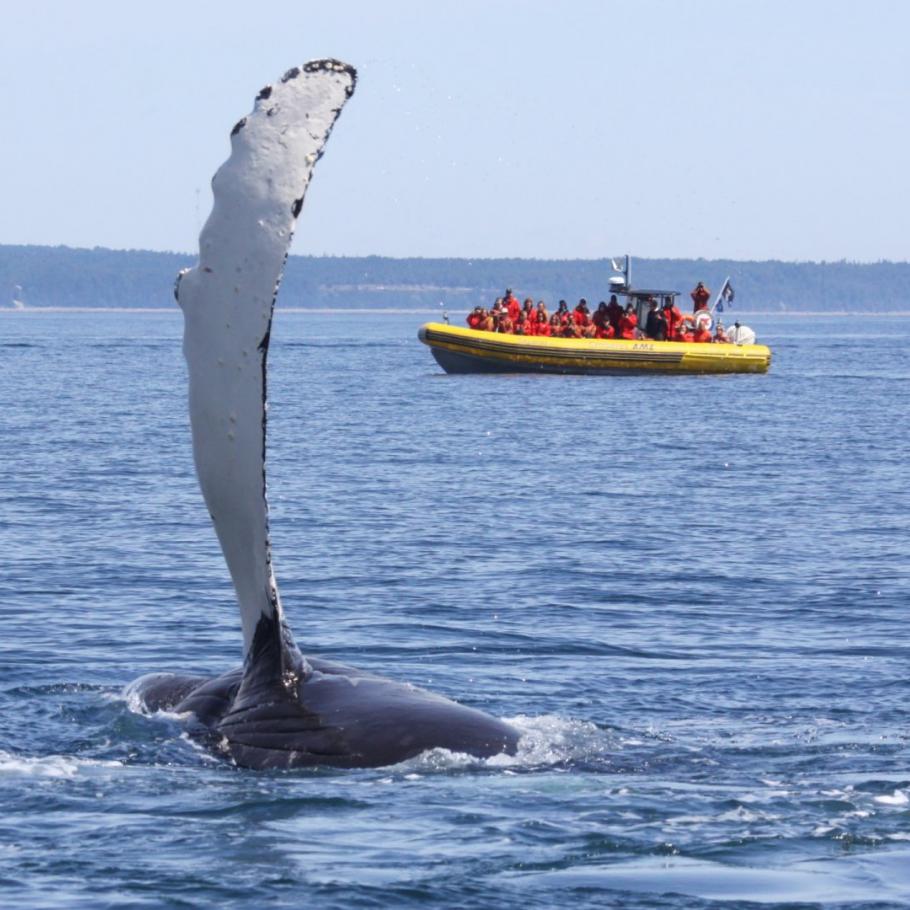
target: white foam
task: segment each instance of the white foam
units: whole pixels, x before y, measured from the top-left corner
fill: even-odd
[[[896,790],[890,795],[882,795],[874,797],[874,802],[882,805],[895,806],[907,806],[910,802],[910,792],[903,790]]]
[[[404,763],[401,767],[427,773],[482,766],[510,773],[514,769],[524,769],[559,765],[573,760],[586,759],[616,747],[605,732],[592,723],[570,720],[551,715],[532,717],[521,715],[506,719],[521,735],[515,755],[499,754],[483,760],[466,753],[457,753],[444,749],[430,750]]]
[[[147,674],[125,686],[118,696],[113,696],[113,700],[125,701],[127,708],[133,713],[160,720],[183,722],[192,717],[192,712],[178,712],[161,709],[151,711],[145,702],[142,692],[144,682],[159,674]]]
[[[120,694],[120,698],[125,700],[127,707],[131,712],[139,714],[149,714],[138,684],[142,682],[142,678],[131,683],[123,689]]]
[[[520,715],[507,720],[521,733],[516,756],[498,755],[489,759],[486,764],[496,767],[507,767],[513,765],[528,767],[548,765],[589,758],[617,748],[617,744],[610,739],[608,735],[593,723],[567,719],[554,715],[544,715],[533,717]]]
[[[87,759],[79,759],[69,756],[54,755],[37,757],[19,756],[0,749],[0,775],[66,779],[71,779],[87,768],[96,767],[123,767],[121,762],[113,760],[108,761]]]

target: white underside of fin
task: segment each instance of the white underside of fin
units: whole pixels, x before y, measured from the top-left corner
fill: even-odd
[[[265,477],[266,357],[275,295],[311,173],[345,101],[353,92],[357,73],[339,61],[323,60],[289,71],[281,82],[261,90],[252,113],[233,128],[230,157],[213,177],[214,207],[200,235],[199,264],[179,277],[176,295],[185,317],[184,350],[189,376],[189,402],[195,463],[200,485],[228,566],[240,606],[246,657],[260,616],[282,613],[271,562]]]

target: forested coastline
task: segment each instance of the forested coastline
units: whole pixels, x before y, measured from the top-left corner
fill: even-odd
[[[279,306],[307,308],[362,308],[435,309],[441,304],[456,311],[487,303],[511,286],[519,296],[555,302],[562,297],[572,302],[583,296],[595,303],[604,297],[611,272],[609,259],[581,260],[347,257],[290,256],[283,281]],[[661,259],[633,259],[633,285],[687,291],[700,279],[715,290],[729,275],[736,290],[736,307],[745,312],[897,312],[910,310],[910,262],[804,262]],[[194,255],[148,251],[0,245],[0,308],[19,304],[29,307],[103,307],[152,308],[172,306],[174,277],[179,269],[194,264]]]

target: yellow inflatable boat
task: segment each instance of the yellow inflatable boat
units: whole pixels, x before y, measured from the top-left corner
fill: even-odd
[[[737,321],[732,336],[737,343],[656,340],[661,332],[640,333],[636,339],[600,339],[523,335],[450,326],[446,316],[446,323],[428,323],[420,328],[418,338],[430,348],[437,361],[447,373],[503,372],[527,372],[573,374],[674,373],[766,373],[770,365],[771,351],[767,346],[755,344],[755,332]],[[612,305],[621,296],[627,301],[626,312],[634,312],[639,327],[646,327],[649,310],[672,307],[681,319],[711,329],[715,319],[734,298],[733,289],[728,276],[711,308],[683,317],[674,305],[680,291],[632,288],[630,255],[610,260],[613,271],[622,274],[610,278],[608,282]],[[700,283],[696,289],[711,294]]]
[[[430,348],[440,366],[448,373],[519,372],[574,374],[674,373],[765,373],[770,366],[771,352],[767,346],[755,344],[699,343],[649,340],[593,339],[523,336],[482,331],[439,323],[427,323],[419,329],[418,338]]]

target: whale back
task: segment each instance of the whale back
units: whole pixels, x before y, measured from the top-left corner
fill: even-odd
[[[352,95],[357,80],[354,68],[335,60],[318,60],[288,71],[278,83],[261,89],[252,112],[236,124],[231,133],[231,154],[212,179],[213,209],[200,235],[198,265],[179,274],[175,294],[185,319],[183,348],[189,374],[189,406],[194,459],[200,486],[231,575],[240,610],[246,662],[254,650],[266,654],[295,649],[285,626],[271,556],[266,476],[267,357],[275,299],[297,219],[315,165],[346,100]],[[268,646],[254,640],[262,619],[261,635],[279,635],[281,640]]]

